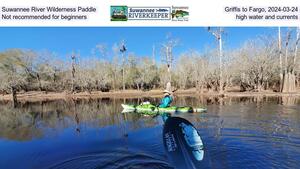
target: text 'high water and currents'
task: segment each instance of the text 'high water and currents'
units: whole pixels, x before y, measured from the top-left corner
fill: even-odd
[[[265,21],[270,21],[275,20],[279,21],[299,20],[300,22],[300,7],[298,6],[263,6],[265,7],[257,6],[240,6],[242,7],[236,6],[228,6],[224,7],[224,13],[232,14],[232,19],[234,19],[238,21],[260,21],[258,20]]]

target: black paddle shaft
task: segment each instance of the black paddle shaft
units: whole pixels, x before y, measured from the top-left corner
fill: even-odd
[[[201,161],[203,157],[204,154],[202,142],[195,145],[188,141],[187,137],[185,133],[188,133],[183,130],[183,128],[193,129],[188,131],[194,131],[194,134],[195,138],[198,134],[200,140],[201,140],[199,134],[194,127],[190,122],[182,118],[178,117],[169,117],[166,121],[163,130],[163,138],[164,146],[171,164],[177,169],[197,169],[201,167]]]

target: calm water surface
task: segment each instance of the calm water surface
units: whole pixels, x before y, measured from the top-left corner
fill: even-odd
[[[138,169],[143,168],[153,169],[158,168],[173,168],[168,160],[163,146],[162,135],[163,123],[161,117],[147,117],[134,114],[121,114],[121,103],[139,103],[147,98],[141,99],[110,99],[55,101],[51,102],[22,103],[19,108],[13,109],[11,103],[0,103],[0,169],[63,169],[68,168],[73,169],[82,168],[89,169],[134,168]],[[246,168],[261,168],[265,169],[272,168],[300,168],[300,98],[225,98],[221,99],[211,98],[179,97],[173,105],[187,105],[196,106],[203,105],[207,107],[208,112],[199,114],[183,114],[175,115],[185,118],[195,125],[201,135],[205,148],[205,156],[203,162],[203,168],[225,169]],[[158,102],[158,99],[149,99],[153,102]]]

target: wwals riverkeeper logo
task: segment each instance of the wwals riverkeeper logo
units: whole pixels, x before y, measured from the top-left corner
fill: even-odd
[[[111,6],[110,11],[111,21],[127,21],[128,19],[128,7],[126,6]]]
[[[128,7],[128,19],[131,20],[170,20],[171,17],[170,16],[171,8],[169,7]]]
[[[137,7],[117,6],[111,6],[110,15],[111,13],[111,21],[118,21],[137,20],[171,20],[171,7]]]

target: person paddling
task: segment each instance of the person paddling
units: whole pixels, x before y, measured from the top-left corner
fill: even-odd
[[[171,102],[172,104],[173,98],[173,93],[168,90],[164,90],[164,92],[163,90],[164,96],[161,101],[159,105],[159,108],[165,108],[170,107]]]

